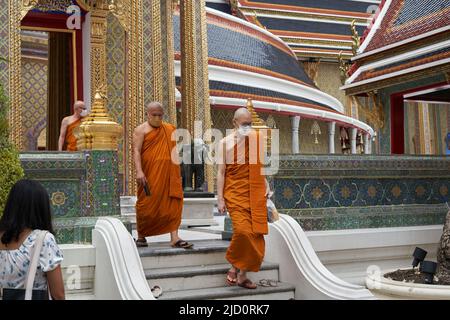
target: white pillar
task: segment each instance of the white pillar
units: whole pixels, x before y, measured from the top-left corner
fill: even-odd
[[[294,154],[298,154],[300,153],[299,136],[299,132],[300,116],[291,116],[292,137],[292,153]]]
[[[364,154],[370,154],[370,148],[371,138],[369,134],[367,133],[365,133],[364,138]]]
[[[352,154],[356,154],[357,152],[356,145],[357,129],[358,128],[351,128],[351,152]]]
[[[328,123],[329,131],[329,153],[331,154],[335,154],[335,132],[336,122],[330,122]]]

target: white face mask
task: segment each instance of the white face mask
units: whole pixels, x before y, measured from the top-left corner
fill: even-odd
[[[89,114],[88,110],[83,110],[80,114],[81,117],[85,117]]]
[[[238,134],[242,136],[247,136],[249,135],[251,130],[251,126],[245,125],[247,126],[239,126],[238,130]]]

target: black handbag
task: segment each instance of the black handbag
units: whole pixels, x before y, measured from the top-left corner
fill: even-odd
[[[25,289],[16,289],[6,288],[0,289],[2,296],[2,300],[49,300],[50,296],[48,290],[33,290],[33,286],[39,260],[41,250],[43,245],[44,239],[47,233],[46,231],[40,231],[37,237],[35,244],[34,249],[31,255],[31,261],[27,276],[25,283]]]

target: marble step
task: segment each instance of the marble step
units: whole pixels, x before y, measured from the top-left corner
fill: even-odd
[[[124,205],[126,206],[121,206],[120,210],[122,215],[136,215],[136,210],[134,205]]]
[[[121,196],[120,199],[120,204],[121,206],[132,205],[134,206],[137,200],[137,197],[135,196]]]
[[[189,290],[171,291],[168,292],[163,289],[163,293],[157,300],[212,300],[216,299],[225,300],[231,299],[238,300],[285,300],[294,299],[295,290],[295,286],[285,283],[279,282],[277,287],[259,287],[256,289],[247,289],[236,286],[226,286],[206,288]]]
[[[225,253],[229,245],[229,241],[217,240],[197,240],[191,241],[194,245],[193,249],[172,248],[167,242],[163,243],[149,243],[149,247],[139,247],[138,250],[144,270],[158,268],[165,268],[191,266],[208,265],[223,264],[227,263],[225,257]]]
[[[230,267],[230,264],[216,264],[212,265],[201,265],[184,267],[162,268],[158,268],[145,270],[145,274],[150,287],[157,285],[161,287],[165,291],[173,291],[197,289],[215,287],[226,286],[226,274]],[[263,263],[260,271],[256,273],[250,272],[247,274],[252,281],[257,282],[262,279],[267,279],[278,280],[278,265],[271,263]]]
[[[95,296],[92,289],[88,290],[77,290],[76,292],[70,293],[66,293],[66,300],[96,300]]]

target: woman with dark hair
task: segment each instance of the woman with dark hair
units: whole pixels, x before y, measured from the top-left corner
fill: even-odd
[[[48,290],[52,298],[56,300],[65,300],[64,286],[60,267],[63,257],[54,237],[53,233],[51,211],[48,193],[39,182],[24,179],[17,182],[11,189],[5,207],[3,215],[0,220],[0,289],[25,289],[27,276],[31,261],[31,254],[36,246],[38,236],[42,231],[46,231],[42,244],[33,286],[33,290]]]

